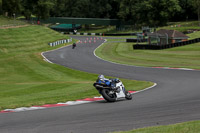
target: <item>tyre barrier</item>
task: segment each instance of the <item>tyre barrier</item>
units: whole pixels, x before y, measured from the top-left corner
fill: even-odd
[[[96,36],[94,35],[103,36],[135,36],[139,33],[125,33],[115,34],[101,33],[82,33],[76,32],[78,33],[71,32],[66,33],[64,34],[77,35],[92,35]]]
[[[65,34],[76,35],[95,35],[93,36],[97,35],[102,36],[104,34],[102,33],[82,33],[76,32],[78,33],[70,32]]]
[[[137,39],[135,38],[131,39],[126,39],[126,42],[137,42]]]
[[[108,36],[135,36],[139,33],[120,33],[116,34],[118,33],[112,34],[106,33],[103,35]]]
[[[161,45],[157,44],[139,44],[133,45],[133,49],[145,49],[158,50],[171,48],[176,47],[187,45],[196,43],[200,42],[200,38],[195,38],[197,39],[194,39],[186,41],[173,43]]]
[[[48,43],[49,46],[53,47],[61,44],[68,43],[72,41],[72,38],[68,39],[59,40],[54,42]]]
[[[142,39],[132,38],[130,39],[126,39],[126,42],[147,42],[149,40],[147,39]]]

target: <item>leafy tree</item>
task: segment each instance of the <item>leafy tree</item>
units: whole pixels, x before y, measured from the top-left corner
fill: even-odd
[[[200,0],[193,0],[192,2],[194,7],[196,10],[198,17],[199,25],[200,27]]]
[[[4,14],[3,13],[2,6],[2,0],[0,0],[0,15]]]
[[[66,4],[66,0],[55,0],[53,1],[54,5],[51,9],[50,14],[50,15],[54,17],[60,17],[65,16],[65,11],[66,7],[65,2]]]
[[[152,4],[152,9],[151,7],[149,18],[152,21],[149,23],[157,25],[165,25],[171,17],[175,15],[176,12],[180,12],[181,10],[181,6],[180,8],[178,0],[149,0],[151,6]]]
[[[195,11],[198,15],[199,22],[200,20],[200,0],[0,0],[0,8],[2,4],[2,8],[0,10],[0,14],[7,11],[9,16],[13,16],[13,14],[21,14],[25,16],[29,20],[32,15],[36,15],[38,19],[45,19],[51,16],[54,17],[72,17],[93,18],[111,18],[115,19],[116,18],[121,19],[125,21],[132,21],[133,24],[145,25],[154,26],[165,25],[169,21],[176,21],[192,19],[196,18]]]
[[[2,0],[2,7],[4,12],[8,12],[8,14],[10,17],[14,15],[15,14],[16,15],[20,13],[21,11],[21,3],[20,5],[21,0]]]
[[[64,7],[60,9],[56,7],[53,7],[55,11],[56,10],[60,10],[61,14],[60,15],[56,14],[54,16],[70,17],[73,17],[75,13],[76,16],[78,14],[73,12],[77,12],[76,6],[77,4],[77,0],[72,0],[74,1],[70,0],[64,0],[63,3]],[[56,4],[57,7],[59,4]],[[59,0],[58,1],[59,3]]]
[[[51,9],[54,5],[54,1],[52,0],[22,0],[21,3],[22,7],[22,11],[21,13],[25,16],[27,20],[30,20],[31,15],[36,15],[38,20],[41,19],[48,19],[46,18],[50,17],[50,11]]]
[[[177,21],[186,20],[186,21],[190,19],[194,19],[196,14],[195,15],[195,11],[192,5],[192,0],[179,0],[179,4],[181,8],[181,11],[180,12],[176,12],[174,16],[171,17],[171,21]]]
[[[135,15],[137,23],[137,24],[142,25],[149,25],[155,21],[152,15],[152,14],[157,15],[158,14],[154,14],[154,9],[152,8],[154,8],[152,4],[153,3],[151,3],[148,1],[144,1],[142,2],[137,4],[137,6],[135,8]],[[158,16],[155,16],[155,17],[156,18]]]
[[[176,13],[174,12],[178,12],[182,9],[181,8],[179,5],[178,0],[140,0],[142,1],[134,0],[125,0],[120,2],[120,11],[118,14],[122,19],[126,20],[126,21],[131,19],[134,20],[135,23],[145,25],[155,26],[167,24],[165,23]]]
[[[123,19],[124,21],[131,20],[135,20],[136,14],[136,8],[139,2],[138,0],[124,0],[120,2],[120,5],[118,14],[119,18]]]
[[[32,14],[34,14],[34,11],[37,5],[38,0],[24,0],[21,2],[22,8],[22,13],[21,11],[22,15],[24,15],[27,20],[30,20]]]
[[[54,5],[52,0],[37,0],[37,3],[35,13],[38,19],[38,20],[43,19],[48,19],[46,18],[50,17],[50,10],[52,9],[53,5]]]
[[[111,20],[112,19],[120,18],[118,16],[118,13],[120,9],[120,1],[122,0],[110,0],[110,4],[112,8],[109,12]]]
[[[99,18],[109,18],[110,16],[109,12],[110,12],[112,8],[110,4],[111,0],[97,0],[95,6],[97,8],[93,8],[97,10],[97,14]]]
[[[61,15],[63,16],[74,17],[91,18],[106,18],[110,17],[109,12],[112,8],[109,2],[114,0],[72,0],[74,1],[69,0],[65,0],[65,7],[63,11],[62,12],[66,13]]]
[[[76,0],[76,2],[74,6],[73,5],[72,10],[71,14],[72,12],[71,16],[74,17],[79,17],[83,18],[90,17],[90,9],[91,11],[90,5],[90,3],[91,5],[90,0]]]

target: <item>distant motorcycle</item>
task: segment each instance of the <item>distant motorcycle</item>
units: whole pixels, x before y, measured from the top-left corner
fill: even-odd
[[[73,43],[72,45],[72,49],[75,49],[76,45],[76,43]]]
[[[106,101],[111,102],[115,102],[117,99],[122,98],[127,98],[125,99],[130,100],[132,99],[132,95],[127,91],[126,91],[124,86],[122,82],[118,79],[105,79],[104,76],[100,75],[96,82],[93,85],[103,97]],[[103,78],[100,77],[102,76]]]

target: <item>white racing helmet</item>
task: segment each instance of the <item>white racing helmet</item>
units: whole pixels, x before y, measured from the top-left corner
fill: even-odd
[[[105,78],[104,75],[99,75],[98,78],[99,80],[104,81]]]

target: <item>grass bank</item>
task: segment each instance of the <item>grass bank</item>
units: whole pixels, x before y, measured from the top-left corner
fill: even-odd
[[[1,28],[14,25],[23,25],[27,24],[27,23],[17,20],[13,18],[7,18],[3,16],[0,16],[0,28]]]
[[[77,31],[79,32],[86,33],[113,33],[111,34],[120,33],[128,33],[139,32],[136,30],[132,30],[135,28],[131,27],[127,27],[120,30],[116,30],[116,26],[102,26],[90,25],[88,29],[88,26],[86,29],[85,26],[81,26],[83,27]]]
[[[60,102],[64,102],[89,97],[97,96],[98,93],[91,84],[96,80],[97,76],[96,74],[91,74],[70,69],[59,65],[53,64],[48,63],[43,60],[40,54],[41,52],[57,48],[63,46],[70,44],[64,44],[59,46],[53,47],[48,46],[48,42],[52,42],[61,39],[65,39],[70,38],[52,30],[48,28],[40,26],[27,26],[27,27],[4,29],[0,29],[0,95],[0,110],[8,108],[16,108],[16,107],[49,104]],[[140,90],[152,85],[151,82],[136,81],[123,79],[122,80],[125,84],[127,89],[132,90]]]
[[[182,32],[187,32],[188,30],[192,30],[196,29],[200,30],[199,22],[197,21],[188,21],[184,22],[170,22],[169,21],[168,26],[160,27],[157,29],[163,29],[176,30]]]
[[[117,31],[115,26],[105,26],[91,25],[88,27],[87,28],[83,25],[81,29],[78,30],[78,32],[93,33],[131,33],[142,32],[142,28],[136,27],[138,28],[133,28],[136,26],[131,26],[125,27],[119,31],[118,29]],[[169,22],[166,26],[160,27],[157,28],[157,30],[161,29],[176,30],[182,32],[187,32],[189,30],[199,29],[200,30],[199,22],[197,21],[186,21],[184,22]]]
[[[187,68],[200,69],[200,61],[199,63],[200,57],[200,43],[193,44],[185,46],[168,49],[162,50],[134,50],[133,47],[133,43],[119,42],[113,42],[109,40],[108,41],[108,42],[103,45],[96,50],[96,54],[103,59],[123,64],[133,65],[137,66],[160,67],[172,67]]]
[[[186,35],[189,36],[190,41],[191,39],[200,38],[200,31],[196,31],[196,32]]]
[[[121,132],[112,132],[115,133],[199,133],[200,131],[200,121],[193,121],[189,122],[182,123],[171,125],[165,126],[161,126],[151,127],[139,129],[129,131]]]

